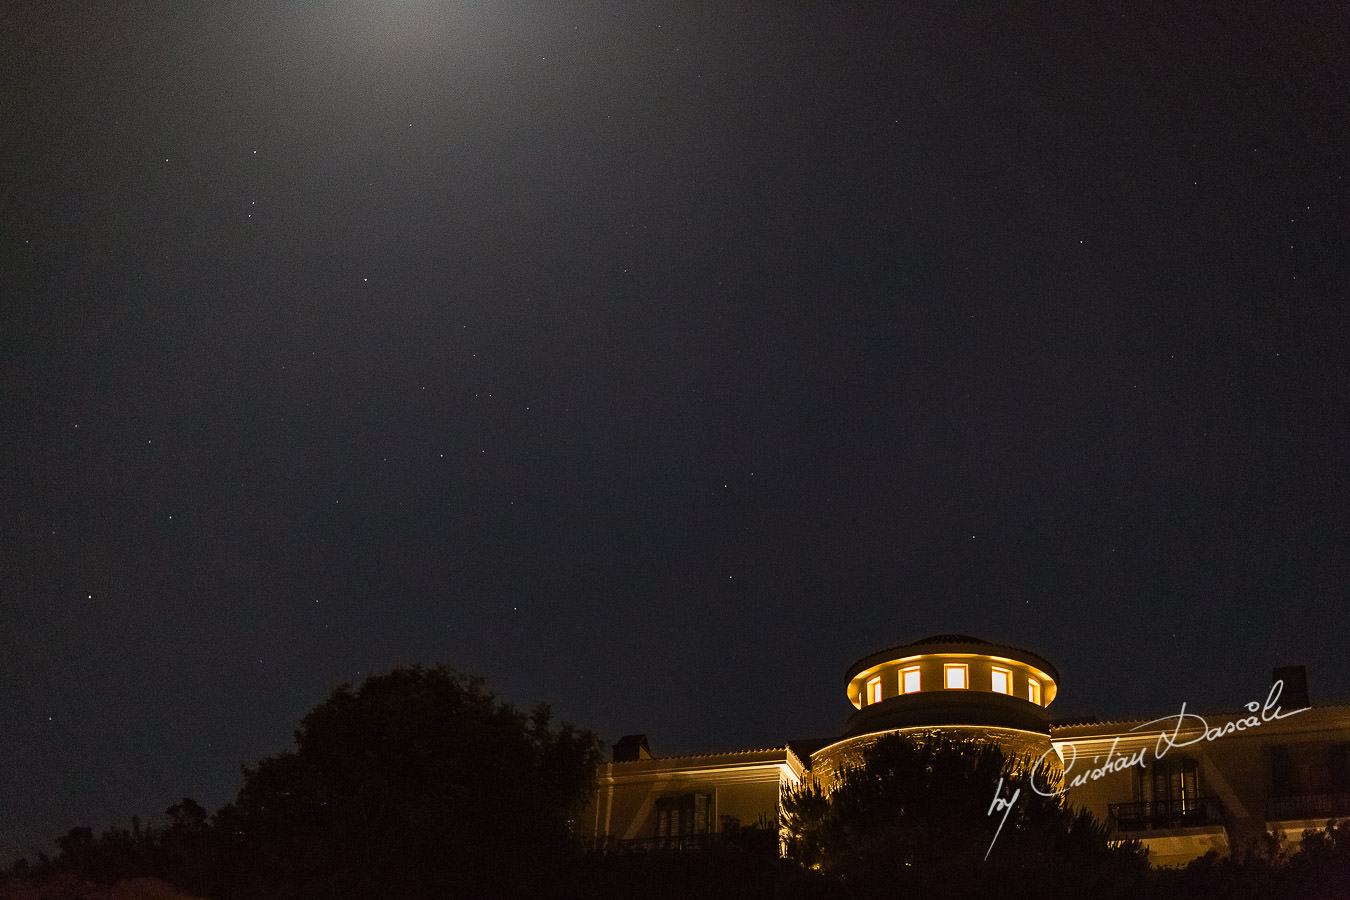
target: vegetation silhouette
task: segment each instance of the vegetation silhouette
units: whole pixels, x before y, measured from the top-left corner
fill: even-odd
[[[744,900],[859,900],[897,896],[1078,898],[1341,897],[1350,883],[1350,821],[1306,832],[1296,853],[1275,836],[1223,858],[1214,853],[1177,870],[1150,870],[1139,844],[1115,842],[1093,817],[1030,789],[1031,759],[1009,758],[995,744],[940,735],[882,737],[828,783],[813,779],[782,796],[782,819],[722,836],[705,851],[602,855],[581,845],[577,822],[593,796],[601,753],[596,735],[565,723],[555,724],[545,705],[525,713],[498,699],[480,681],[443,666],[402,668],[336,689],[299,723],[294,748],[246,768],[238,798],[213,815],[188,797],[166,809],[163,824],[112,828],[97,837],[89,827],[74,827],[56,841],[57,856],[18,861],[0,880],[0,900],[104,900],[127,897],[175,900],[190,895],[220,900],[364,900],[368,898],[566,898],[734,896]],[[1062,775],[1054,768],[1036,775],[1041,789],[1057,787]],[[994,796],[1010,799],[1006,822]]]
[[[293,748],[244,769],[244,784],[235,801],[211,816],[191,798],[169,807],[162,828],[112,829],[97,839],[88,827],[75,828],[58,840],[58,856],[15,864],[9,880],[40,881],[64,874],[103,886],[138,876],[155,876],[214,900],[329,900],[333,898],[442,897],[458,892],[477,897],[546,895],[559,867],[581,855],[573,824],[592,796],[601,753],[596,735],[565,723],[555,725],[547,705],[524,712],[496,698],[480,680],[444,667],[413,666],[371,677],[359,686],[341,685],[300,721]]]
[[[472,888],[479,897],[498,890],[503,896],[523,894],[545,878],[544,871],[577,850],[572,824],[593,794],[601,747],[595,735],[565,723],[555,727],[546,705],[525,713],[497,699],[480,681],[446,668],[409,667],[369,678],[359,689],[342,685],[300,722],[295,750],[265,759],[247,771],[237,801],[218,812],[215,825],[225,844],[225,853],[248,878],[231,892],[232,896],[306,898],[443,895],[446,890]]]
[[[1105,828],[1084,811],[1075,811],[1051,793],[1062,777],[1057,769],[1036,772],[1038,792],[1031,789],[1029,779],[1036,760],[1009,759],[1000,747],[988,741],[937,734],[914,736],[894,734],[882,737],[864,751],[859,763],[842,767],[831,784],[814,778],[783,796],[783,829],[787,856],[848,884],[850,897],[891,897],[910,892],[952,897],[1031,892],[1040,897],[1091,896],[1101,898],[1136,896],[1148,872],[1145,852],[1135,842],[1110,842]],[[1006,801],[1017,791],[1016,799],[1006,811],[993,802],[996,795]]]

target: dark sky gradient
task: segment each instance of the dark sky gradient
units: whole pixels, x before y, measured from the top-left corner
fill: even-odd
[[[239,766],[286,748],[296,721],[335,685],[404,663],[446,663],[481,675],[514,703],[541,701],[608,738],[645,730],[658,753],[759,746],[838,732],[846,713],[842,669],[863,653],[937,632],[967,632],[1032,648],[1061,667],[1060,715],[1160,715],[1263,697],[1273,664],[1307,663],[1314,702],[1350,701],[1350,305],[1350,12],[1338,1],[1160,12],[1157,3],[372,3],[4,3],[0,19],[0,171],[4,273],[0,329],[0,858],[27,852],[73,827],[151,819],[186,794],[216,808],[239,789]]]

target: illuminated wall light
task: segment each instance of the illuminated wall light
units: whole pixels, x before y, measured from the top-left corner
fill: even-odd
[[[901,691],[906,694],[918,692],[921,690],[921,682],[920,669],[917,665],[903,669],[901,673]]]
[[[947,689],[966,689],[968,685],[968,666],[964,664],[955,664],[949,663],[944,665],[944,684]]]

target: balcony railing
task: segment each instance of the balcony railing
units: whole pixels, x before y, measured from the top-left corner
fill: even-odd
[[[1350,793],[1313,793],[1270,798],[1268,806],[1267,821],[1273,821],[1293,819],[1323,818],[1327,819],[1335,817],[1350,816]]]
[[[1112,832],[1133,832],[1224,825],[1222,804],[1216,797],[1202,797],[1178,800],[1108,804],[1108,824]]]
[[[602,842],[597,849],[605,853],[638,853],[675,852],[705,850],[724,837],[720,833],[703,833],[621,840],[612,839]]]

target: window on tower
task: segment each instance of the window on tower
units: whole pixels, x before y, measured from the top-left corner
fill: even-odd
[[[880,675],[871,679],[867,683],[867,703],[877,703],[881,701],[882,697],[882,688]]]
[[[1010,695],[1012,692],[1012,672],[1005,668],[994,666],[991,671],[991,688],[993,692]]]
[[[901,675],[901,689],[904,694],[919,692],[921,688],[920,668],[916,665],[902,670]]]
[[[968,668],[967,664],[949,663],[944,665],[944,684],[947,689],[966,689],[968,685]]]

